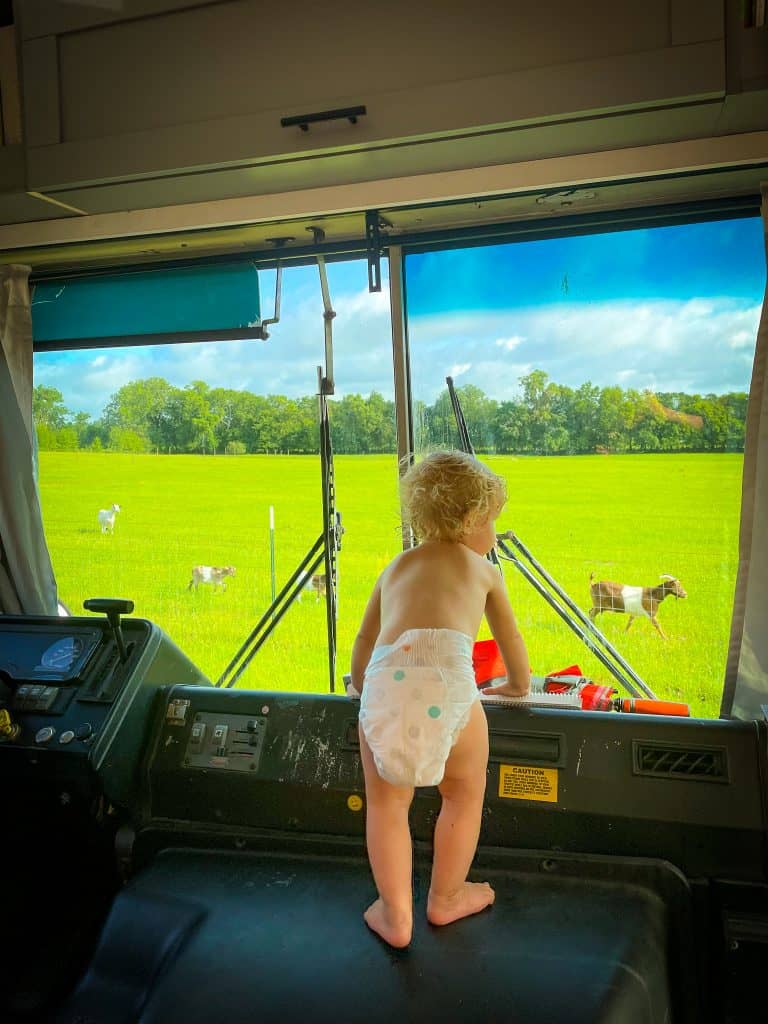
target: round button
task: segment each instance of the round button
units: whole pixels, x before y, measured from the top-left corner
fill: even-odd
[[[51,726],[47,726],[42,728],[36,733],[35,740],[38,743],[48,743],[54,736],[56,732],[55,728]]]
[[[71,730],[67,730],[60,735],[59,742],[61,744],[69,744],[75,737],[75,733]]]
[[[84,740],[89,738],[93,731],[93,726],[89,723],[84,723],[76,729],[74,735],[79,740]]]

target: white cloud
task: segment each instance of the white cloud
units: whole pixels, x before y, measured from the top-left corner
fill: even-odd
[[[752,331],[740,329],[735,329],[728,342],[729,346],[733,349],[739,349],[748,348],[753,351],[755,344],[755,335]]]
[[[449,376],[456,378],[460,377],[468,372],[472,367],[472,363],[464,363],[462,364],[454,364],[451,369]]]
[[[692,317],[703,317],[710,316],[715,310],[715,305],[711,299],[694,298],[686,302],[683,308],[684,315]]]
[[[353,295],[344,295],[338,304],[337,317],[348,317],[352,319],[357,317],[370,318],[389,318],[390,300],[388,282],[382,282],[382,291],[371,293],[366,289],[362,289]]]
[[[444,387],[444,379],[458,354],[473,366],[461,383],[474,383],[498,401],[519,396],[519,378],[535,368],[543,369],[553,381],[574,388],[588,381],[600,387],[612,385],[663,391],[684,391],[704,394],[748,390],[760,305],[743,305],[729,298],[714,297],[687,301],[647,300],[541,306],[514,310],[415,318],[410,329],[414,397],[431,402]],[[512,351],[498,342],[506,337],[521,339]]]
[[[519,335],[515,335],[507,338],[500,338],[496,339],[495,344],[498,347],[502,347],[508,351],[512,351],[525,341],[526,339]]]

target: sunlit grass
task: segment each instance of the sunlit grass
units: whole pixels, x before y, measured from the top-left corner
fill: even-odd
[[[78,615],[85,597],[128,597],[136,601],[135,615],[155,621],[212,680],[217,679],[270,603],[269,506],[274,506],[277,588],[283,584],[319,535],[322,527],[320,466],[317,458],[292,456],[198,457],[42,452],[39,460],[44,520],[61,599]],[[514,531],[541,564],[584,610],[589,608],[589,575],[637,585],[654,585],[662,573],[677,575],[690,595],[686,601],[665,600],[657,616],[669,639],[663,642],[647,621],[637,620],[625,634],[626,616],[606,613],[598,618],[599,627],[658,696],[688,701],[695,715],[717,716],[722,687],[736,568],[741,459],[739,455],[660,455],[638,456],[535,458],[492,457],[486,461],[507,479],[510,498],[497,526]],[[348,665],[355,633],[375,577],[400,548],[396,464],[394,456],[336,456],[335,465],[337,503],[346,530],[340,555],[337,688]],[[241,686],[321,692],[328,689],[325,605],[308,592],[292,607],[242,677]],[[595,681],[612,682],[609,673],[510,564],[504,571],[535,674],[543,675],[577,662]],[[187,589],[194,563],[236,566],[225,592]],[[121,505],[113,535],[100,534],[96,513],[115,502]]]

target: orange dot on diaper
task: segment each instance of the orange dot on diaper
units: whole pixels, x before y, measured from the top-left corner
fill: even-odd
[[[402,670],[398,670],[394,672],[393,676],[395,680],[402,680],[405,676],[405,672]]]
[[[441,709],[437,706],[433,705],[428,708],[428,715],[432,718],[438,718],[441,714]]]
[[[404,644],[402,648],[403,651],[407,652],[411,650],[411,645],[409,644]]]

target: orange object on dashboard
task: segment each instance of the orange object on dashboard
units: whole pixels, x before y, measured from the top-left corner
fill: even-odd
[[[632,698],[620,698],[613,701],[615,709],[622,712],[632,712],[640,714],[651,714],[686,717],[690,717],[690,709],[688,705],[683,703],[656,700]]]

